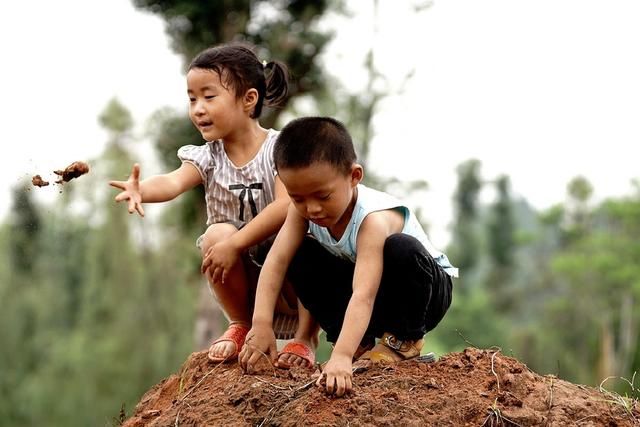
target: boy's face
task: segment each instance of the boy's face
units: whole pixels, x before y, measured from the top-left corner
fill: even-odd
[[[279,170],[279,176],[298,212],[306,219],[315,223],[320,226],[332,229],[335,226],[339,226],[350,220],[352,204],[355,199],[355,188],[364,175],[361,165],[354,164],[349,172],[345,173],[327,162],[317,162],[309,166],[300,168],[287,168]]]
[[[211,141],[225,138],[231,134],[247,116],[242,101],[237,98],[234,90],[228,85],[223,85],[219,73],[209,70],[195,68],[190,70],[187,75],[187,85],[189,100],[189,115],[193,123],[206,141]]]

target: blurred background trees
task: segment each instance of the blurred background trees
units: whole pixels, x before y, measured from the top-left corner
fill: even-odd
[[[92,173],[61,188],[61,195],[53,205],[37,205],[28,186],[15,186],[11,213],[0,223],[0,325],[0,354],[0,425],[114,425],[123,405],[127,413],[149,387],[177,370],[192,350],[205,347],[223,323],[199,274],[200,257],[193,243],[205,228],[204,196],[200,187],[169,204],[158,219],[129,216],[112,201],[112,192],[98,190],[110,179],[127,177],[132,163],[131,152],[142,142],[132,132],[134,123],[126,107],[113,99],[98,119],[109,135],[102,155],[90,161]],[[567,380],[594,385],[609,375],[631,378],[640,366],[638,344],[640,313],[634,309],[640,299],[640,184],[631,196],[592,203],[592,187],[586,176],[568,182],[566,200],[543,212],[538,212],[512,187],[508,176],[484,177],[479,159],[461,159],[457,171],[458,183],[452,198],[451,244],[446,252],[462,274],[456,282],[453,305],[441,325],[428,336],[427,350],[443,353],[474,345],[480,347],[499,346],[541,373],[553,373]],[[267,110],[262,125],[280,128],[288,117],[304,114],[340,115],[353,133],[363,163],[368,159],[377,103],[392,90],[374,66],[375,49],[370,47],[364,64],[369,80],[366,94],[348,92],[318,60],[333,35],[319,24],[326,14],[344,11],[341,1],[251,1],[217,2],[132,0],[137,8],[163,17],[174,50],[182,56],[185,66],[202,48],[232,40],[246,40],[259,46],[259,58],[281,60],[290,66],[294,80],[288,107],[282,110]],[[178,166],[177,147],[187,144],[200,144],[202,139],[183,112],[160,108],[149,122],[148,133],[165,171]],[[405,183],[370,172],[369,183],[401,195],[428,190],[426,182]],[[320,361],[327,356],[326,348],[319,353]]]

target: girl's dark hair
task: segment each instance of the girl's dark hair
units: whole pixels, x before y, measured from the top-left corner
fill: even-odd
[[[297,168],[306,167],[317,162],[327,162],[344,173],[348,173],[357,159],[351,136],[344,125],[335,119],[327,117],[303,117],[291,121],[281,130],[274,147],[274,161],[277,169]]]
[[[228,85],[236,91],[236,98],[240,99],[249,89],[254,88],[258,91],[259,97],[251,117],[255,119],[261,116],[263,104],[270,107],[282,105],[288,96],[288,83],[289,75],[286,65],[278,61],[272,61],[265,64],[259,61],[250,45],[239,43],[231,44],[225,44],[209,48],[198,54],[192,61],[188,68],[190,70],[195,68],[214,71],[219,75],[223,84]]]

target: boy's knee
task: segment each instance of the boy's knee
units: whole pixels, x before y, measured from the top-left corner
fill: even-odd
[[[239,230],[232,224],[224,223],[217,223],[209,226],[203,235],[200,244],[200,249],[203,254],[212,246],[228,238]]]
[[[384,259],[392,259],[400,261],[413,259],[416,253],[421,253],[425,252],[424,246],[414,237],[403,233],[396,233],[398,234],[393,234],[388,237],[385,242],[383,251]]]

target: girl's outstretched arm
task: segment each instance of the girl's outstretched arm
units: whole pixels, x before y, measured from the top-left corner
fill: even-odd
[[[178,169],[166,174],[152,176],[140,182],[140,166],[137,162],[133,165],[131,175],[127,181],[110,181],[108,184],[123,191],[114,198],[116,202],[127,200],[129,213],[137,212],[144,217],[144,210],[141,204],[145,203],[162,202],[170,200],[201,183],[202,179],[196,168],[192,165],[185,162]]]

